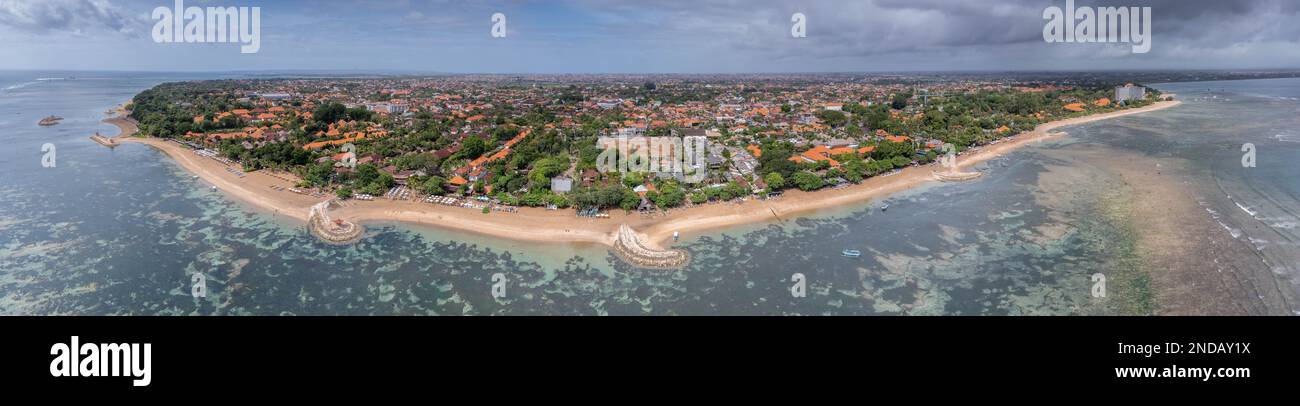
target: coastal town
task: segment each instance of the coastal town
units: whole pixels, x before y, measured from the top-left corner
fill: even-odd
[[[779,200],[789,191],[817,195],[896,175],[908,167],[940,166],[944,154],[969,154],[1030,132],[1044,124],[1147,107],[1165,98],[1157,91],[1123,81],[1078,82],[980,77],[797,75],[753,76],[520,76],[466,75],[423,77],[233,80],[165,83],[134,97],[129,116],[143,138],[165,140],[203,159],[217,162],[239,182],[251,173],[277,182],[262,192],[299,195],[312,214],[306,220],[314,224],[329,211],[396,202],[461,209],[461,216],[518,216],[522,208],[598,222],[615,216],[617,224],[596,227],[620,253],[641,253],[648,265],[685,263],[674,251],[652,252],[661,234],[633,242],[636,232],[622,226],[629,217],[651,224],[656,217],[696,207]],[[703,180],[689,181],[670,173],[616,171],[597,165],[603,138],[698,137],[707,141]],[[334,241],[353,240],[361,231],[341,215],[329,221],[328,228],[347,232],[316,232]],[[930,170],[941,181],[971,180],[980,173]]]

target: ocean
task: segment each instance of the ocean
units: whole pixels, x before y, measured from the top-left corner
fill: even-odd
[[[694,258],[689,268],[670,272],[636,269],[617,260],[607,248],[593,245],[526,243],[401,224],[367,224],[367,237],[352,246],[319,243],[296,221],[258,210],[211,190],[151,147],[131,143],[111,150],[86,139],[96,131],[114,135],[117,128],[101,123],[106,111],[159,82],[208,78],[212,75],[63,72],[0,72],[0,314],[151,315],[920,315],[1294,314],[1300,217],[1300,159],[1300,79],[1160,84],[1155,87],[1178,94],[1183,106],[1064,129],[1071,137],[1035,145],[978,166],[986,175],[972,182],[934,185],[873,201],[771,222],[719,230],[679,242]],[[1254,144],[1257,166],[1241,166],[1242,143]],[[208,293],[201,299],[190,295],[195,273],[203,276]],[[56,146],[56,167],[41,166],[46,143]],[[35,123],[49,114],[67,118],[55,127],[39,127]],[[843,249],[862,250],[860,259],[840,256]],[[504,286],[504,297],[494,298],[493,285]],[[1103,295],[1098,295],[1098,274],[1105,278]]]

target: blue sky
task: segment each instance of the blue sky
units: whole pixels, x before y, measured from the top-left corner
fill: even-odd
[[[1284,0],[1188,0],[1078,1],[1078,5],[1152,6],[1155,21],[1152,52],[1134,55],[1127,44],[1048,44],[1042,38],[1044,7],[1065,5],[1065,1],[1015,0],[661,0],[473,1],[417,0],[373,1],[331,0],[278,1],[260,0],[190,0],[185,6],[261,6],[261,50],[255,54],[241,54],[236,44],[162,44],[153,42],[151,12],[157,7],[173,8],[172,0],[0,0],[0,69],[200,71],[261,70],[375,70],[474,73],[694,73],[891,71],[908,70],[999,70],[1300,68],[1300,24],[1295,24],[1300,2]],[[790,16],[797,11],[806,14],[808,38],[790,38]],[[492,13],[507,15],[507,38],[490,37]]]

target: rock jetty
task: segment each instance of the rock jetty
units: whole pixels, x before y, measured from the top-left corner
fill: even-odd
[[[675,249],[669,250],[662,250],[648,247],[636,232],[624,224],[619,227],[614,244],[614,250],[618,256],[627,262],[638,267],[657,269],[676,269],[684,267],[689,263],[690,257],[688,251]]]
[[[945,182],[952,182],[973,180],[981,176],[984,173],[978,172],[959,172],[953,171],[945,172],[933,171],[932,176],[938,180]]]
[[[346,244],[358,241],[365,230],[359,225],[339,219],[330,219],[329,210],[338,203],[333,200],[329,201],[322,202],[311,207],[308,219],[308,228],[311,233],[325,242],[336,244]]]

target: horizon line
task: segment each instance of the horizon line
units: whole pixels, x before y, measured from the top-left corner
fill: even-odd
[[[321,69],[299,68],[277,69],[227,70],[165,70],[105,69],[99,70],[77,69],[20,69],[0,68],[0,72],[86,72],[139,73],[186,73],[201,74],[242,73],[363,73],[371,74],[448,76],[455,75],[528,76],[590,75],[628,75],[694,76],[705,75],[723,76],[750,75],[808,75],[883,74],[968,74],[991,73],[1105,73],[1128,72],[1228,72],[1251,71],[1300,71],[1300,67],[1274,67],[1272,68],[1186,68],[1100,69],[1018,69],[994,70],[886,70],[864,71],[792,71],[718,72],[515,72],[452,72],[376,69]]]

